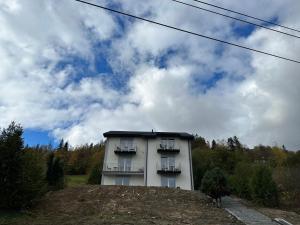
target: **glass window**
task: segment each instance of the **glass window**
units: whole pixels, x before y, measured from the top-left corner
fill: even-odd
[[[129,177],[116,177],[115,184],[118,185],[122,185],[129,186]]]
[[[175,147],[175,139],[169,139],[168,142],[168,148],[170,149],[174,149]]]
[[[161,186],[164,187],[168,187],[168,178],[164,176],[162,176],[161,179]]]
[[[118,162],[118,166],[120,171],[131,171],[131,158],[121,157],[119,157]]]
[[[170,156],[162,155],[161,158],[161,166],[162,170],[174,170],[175,168],[175,158],[174,156]]]
[[[166,187],[175,188],[176,186],[176,178],[174,177],[170,177],[162,176],[161,179],[161,185],[162,187]]]
[[[163,138],[161,140],[160,148],[164,149],[167,148],[167,139]]]
[[[115,184],[118,185],[122,185],[122,177],[116,177]]]
[[[176,178],[174,177],[169,177],[168,180],[168,187],[173,188],[177,187],[176,186]]]

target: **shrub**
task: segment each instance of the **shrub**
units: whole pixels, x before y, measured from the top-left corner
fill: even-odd
[[[260,204],[267,206],[277,206],[278,204],[278,192],[276,184],[273,179],[271,171],[268,167],[264,166],[261,166],[257,167],[254,173],[253,177],[251,181],[251,185],[252,197],[254,201]]]
[[[204,176],[202,180],[201,187],[201,191],[208,195],[217,201],[221,199],[221,197],[227,195],[228,193],[227,182],[226,178],[224,174],[220,168],[214,168],[214,169],[207,171]]]

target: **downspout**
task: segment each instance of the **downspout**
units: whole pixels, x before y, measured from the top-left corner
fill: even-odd
[[[147,173],[148,169],[147,171],[148,163],[148,139],[147,137],[146,146],[146,151],[145,164],[144,179],[144,183],[146,187],[147,185]]]
[[[103,170],[104,172],[107,161],[109,143],[109,139],[108,137],[105,143],[105,150],[104,161],[102,167],[102,172],[101,181],[101,185],[104,185]]]
[[[191,149],[191,142],[192,141],[188,140],[189,152],[190,169],[191,186],[191,190],[194,190],[194,186],[193,175],[192,158]]]

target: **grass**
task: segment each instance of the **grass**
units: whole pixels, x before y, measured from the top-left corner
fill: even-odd
[[[86,175],[67,175],[66,178],[66,185],[69,187],[75,187],[87,184],[88,176]]]

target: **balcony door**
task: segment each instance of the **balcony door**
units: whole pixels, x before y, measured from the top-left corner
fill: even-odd
[[[163,138],[162,137],[161,142],[160,144],[161,148],[168,149],[174,149],[175,147],[175,139],[173,138]]]
[[[170,177],[162,176],[161,179],[161,186],[164,187],[175,188],[176,186],[176,178],[174,177]]]
[[[120,144],[121,150],[127,151],[133,149],[133,138],[121,138],[120,140]]]
[[[168,156],[164,155],[162,156],[161,157],[161,166],[162,170],[174,170],[175,168],[175,157],[173,156]]]
[[[127,157],[119,157],[118,162],[118,166],[120,171],[131,171],[131,158]]]

